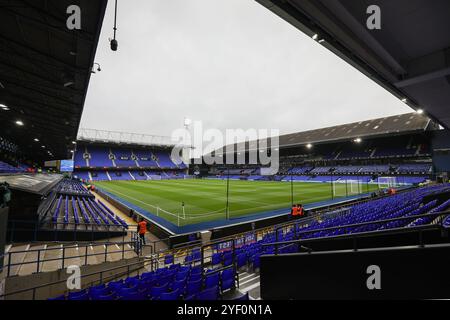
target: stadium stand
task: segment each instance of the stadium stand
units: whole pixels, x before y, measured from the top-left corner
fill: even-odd
[[[96,200],[93,194],[85,188],[85,186],[78,180],[63,179],[53,190],[51,195],[43,201],[51,202],[45,206],[48,208],[42,212],[40,218],[44,223],[45,227],[49,227],[59,229],[74,229],[78,230],[89,229],[94,223],[99,230],[112,226],[116,226],[127,229],[128,225],[123,219],[113,213],[103,204],[98,200]],[[48,223],[48,217],[51,217],[51,223]]]
[[[2,161],[0,161],[0,173],[17,173],[24,172],[26,171],[28,167],[23,165],[18,167],[14,166]]]
[[[140,275],[86,288],[81,291],[59,296],[51,299],[84,300],[125,300],[129,299],[178,300],[204,300],[206,296],[219,300],[224,292],[238,286],[239,274],[243,269],[257,271],[260,267],[260,257],[263,255],[295,253],[302,249],[296,244],[288,244],[278,248],[275,244],[302,239],[317,239],[349,234],[361,234],[373,231],[384,231],[392,229],[406,229],[419,227],[428,224],[440,224],[450,227],[449,217],[443,219],[437,214],[450,208],[450,200],[439,197],[450,190],[450,183],[420,188],[346,207],[337,211],[330,211],[319,219],[314,219],[306,224],[300,221],[289,226],[267,232],[242,245],[236,245],[232,248],[221,243],[212,245],[213,250],[209,256],[209,267],[205,269],[195,265],[195,261],[201,261],[200,247],[191,247],[182,260],[175,260],[173,254],[169,253],[161,257],[165,265],[150,272],[144,270]]]
[[[173,162],[170,157],[171,149],[159,149],[153,146],[139,146],[127,147],[117,146],[117,143],[106,144],[103,142],[99,144],[91,141],[87,144],[82,142],[78,143],[74,156],[75,167],[74,174],[77,177],[86,181],[136,180],[145,180],[176,179],[183,178],[186,173],[187,166],[183,164],[178,165]]]

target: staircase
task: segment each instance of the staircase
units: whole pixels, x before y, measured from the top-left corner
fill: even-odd
[[[85,147],[85,154],[89,154],[89,157],[87,158],[85,158],[86,166],[86,167],[90,167],[90,162],[89,162],[90,160],[90,155],[88,151],[87,147]]]
[[[243,293],[249,293],[249,298],[252,300],[259,300],[261,299],[260,292],[260,276],[259,272],[252,272],[242,271],[244,272],[239,272],[239,290]]]

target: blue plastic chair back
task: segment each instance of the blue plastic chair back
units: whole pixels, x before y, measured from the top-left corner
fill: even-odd
[[[199,292],[200,292],[201,286],[201,279],[200,279],[196,281],[189,281],[187,282],[186,293],[187,296],[191,295],[196,294]]]
[[[206,289],[197,294],[197,300],[218,300],[219,295],[217,286],[214,286],[214,287]]]
[[[219,282],[219,273],[214,273],[216,274],[207,275],[205,279],[205,286],[206,288],[210,288],[216,286],[218,286]]]
[[[178,289],[176,289],[170,292],[162,293],[160,296],[160,300],[178,300],[180,296],[180,290]]]

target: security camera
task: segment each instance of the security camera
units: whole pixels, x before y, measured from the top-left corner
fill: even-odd
[[[116,39],[112,39],[110,42],[110,46],[112,51],[117,51],[118,47],[118,43]]]

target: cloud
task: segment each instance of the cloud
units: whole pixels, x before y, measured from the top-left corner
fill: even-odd
[[[410,112],[409,108],[368,78],[295,28],[254,1],[230,0],[175,0],[165,1],[134,0],[119,2],[117,38],[119,42],[119,51],[113,52],[109,49],[108,38],[112,36],[113,16],[113,1],[109,1],[96,58],[103,70],[92,76],[82,120],[81,127],[162,135],[170,135],[173,130],[182,126],[184,116],[203,121],[206,128],[277,128],[283,134],[401,113]]]

